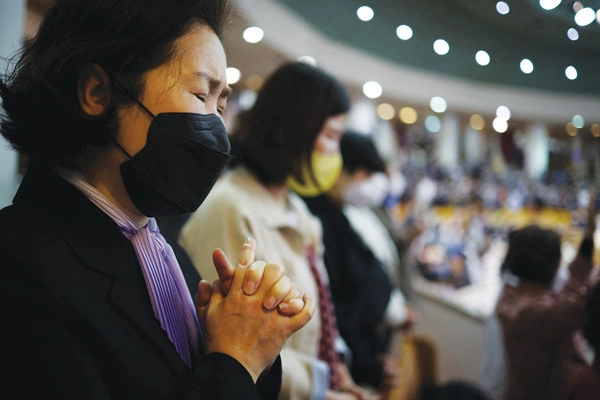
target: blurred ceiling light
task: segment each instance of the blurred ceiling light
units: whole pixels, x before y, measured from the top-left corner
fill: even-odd
[[[498,107],[496,111],[496,116],[501,119],[503,119],[507,121],[511,118],[511,113],[508,107],[502,105]]]
[[[582,9],[575,14],[575,22],[580,26],[586,26],[592,23],[596,19],[596,15],[595,11],[591,8],[587,7]]]
[[[442,39],[438,39],[434,42],[433,47],[435,52],[440,55],[444,55],[448,53],[450,49],[449,43]]]
[[[414,108],[410,107],[403,107],[399,112],[399,118],[403,123],[408,124],[413,124],[417,121],[418,117],[418,113],[417,112]]]
[[[520,63],[520,68],[522,72],[526,74],[530,74],[534,70],[534,66],[531,60],[527,59],[523,59]]]
[[[551,10],[555,8],[560,4],[562,0],[540,0],[540,5],[543,9],[547,10]]]
[[[596,21],[599,25],[600,23],[600,9],[598,9],[598,11],[596,13]]]
[[[230,85],[237,83],[240,79],[241,77],[241,73],[239,69],[232,67],[227,67],[226,71],[227,84]]]
[[[580,115],[575,115],[571,121],[574,127],[578,129],[584,128],[585,122],[584,118]]]
[[[362,6],[357,9],[357,15],[359,19],[366,22],[371,20],[374,16],[374,12],[372,8],[367,6]]]
[[[251,108],[254,104],[257,96],[257,94],[255,91],[248,89],[244,89],[246,90],[241,91],[238,98],[238,105],[241,110],[247,110]]]
[[[499,133],[503,133],[506,132],[508,128],[508,121],[499,117],[496,117],[493,121],[493,129]]]
[[[576,68],[572,66],[568,66],[565,70],[565,74],[568,79],[570,80],[574,80],[577,78],[578,74],[578,72]]]
[[[499,14],[504,15],[508,14],[510,12],[510,8],[508,4],[507,3],[503,1],[499,1],[496,5],[496,9]]]
[[[575,41],[579,39],[579,35],[578,31],[574,28],[569,28],[567,32],[567,35],[570,40]]]
[[[438,96],[434,97],[430,100],[430,106],[433,111],[437,113],[442,113],[446,111],[447,107],[447,103],[444,98]]]
[[[596,137],[600,137],[600,124],[593,124],[591,127],[591,131],[592,135]]]
[[[471,128],[478,131],[482,130],[485,126],[485,122],[484,118],[480,115],[479,114],[475,114],[471,116],[469,121]]]
[[[427,116],[424,123],[427,130],[433,133],[436,133],[440,131],[441,127],[441,123],[440,119],[436,116],[432,115],[428,116]]]
[[[575,13],[579,12],[582,8],[583,10],[583,4],[581,2],[577,1],[576,0],[573,4],[573,9]]]
[[[246,80],[245,84],[247,88],[254,91],[259,91],[262,86],[264,82],[264,78],[263,77],[259,75],[254,74],[249,76]]]
[[[264,32],[261,28],[257,27],[249,27],[244,30],[243,35],[244,40],[245,40],[250,43],[256,43],[260,42],[263,38],[264,36]]]
[[[476,61],[479,65],[484,66],[488,65],[490,62],[490,57],[488,53],[485,51],[481,50],[477,52],[475,57]]]
[[[309,56],[300,56],[302,57],[298,57],[297,61],[316,67],[317,66],[317,62],[316,61],[313,57]]]
[[[380,84],[374,81],[368,81],[370,82],[366,82],[363,86],[363,93],[369,98],[374,99],[380,97],[382,94],[382,88]]]
[[[570,123],[567,123],[565,129],[568,135],[571,136],[575,136],[577,133],[577,127],[576,129],[572,122],[568,122]]]
[[[393,106],[387,103],[382,103],[377,106],[377,114],[381,119],[386,120],[390,120],[394,118],[395,114],[395,110]]]
[[[413,30],[407,25],[401,25],[397,27],[396,32],[397,36],[402,40],[409,40],[413,35]]]

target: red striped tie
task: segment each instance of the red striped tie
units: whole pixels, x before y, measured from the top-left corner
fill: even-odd
[[[339,359],[335,348],[334,341],[337,336],[337,324],[331,294],[329,287],[323,280],[316,266],[316,257],[314,247],[311,243],[307,248],[308,261],[313,275],[317,284],[319,297],[319,306],[321,322],[321,332],[318,358],[328,364],[330,368],[330,378],[329,389],[334,390],[339,389],[339,383],[340,379],[339,375],[338,366]]]

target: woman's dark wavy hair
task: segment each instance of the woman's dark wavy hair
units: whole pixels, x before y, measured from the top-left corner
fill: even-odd
[[[263,184],[283,183],[289,175],[293,175],[298,181],[302,182],[301,168],[303,164],[310,168],[312,151],[315,141],[325,122],[329,117],[345,113],[350,109],[349,95],[341,83],[322,69],[300,62],[290,62],[282,65],[267,79],[259,92],[255,103],[252,108],[243,114],[232,135],[232,146],[234,158],[231,165],[242,164],[251,170]],[[316,182],[312,169],[309,176]]]
[[[174,54],[176,40],[186,33],[194,23],[208,25],[220,37],[228,18],[231,6],[229,0],[57,0],[46,15],[36,36],[13,57],[14,67],[0,82],[0,95],[5,113],[0,120],[0,131],[15,149],[34,161],[51,165],[76,166],[75,156],[87,145],[106,145],[116,129],[116,105],[130,103],[131,99],[125,96],[113,79],[112,86],[113,94],[111,110],[100,117],[94,118],[87,117],[80,108],[77,93],[77,83],[82,70],[90,64],[100,65],[129,89],[134,97],[139,97],[144,87],[143,77],[146,72],[168,61]]]
[[[559,266],[561,257],[561,240],[559,234],[552,230],[545,229],[535,225],[530,225],[510,233],[508,243],[508,249],[502,267],[502,271],[508,271],[518,277],[523,281],[540,284],[544,286],[551,286]]]

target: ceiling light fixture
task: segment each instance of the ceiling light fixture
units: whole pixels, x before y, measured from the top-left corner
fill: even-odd
[[[578,31],[574,28],[569,28],[567,32],[567,36],[570,40],[575,41],[579,39],[579,35]]]
[[[493,121],[493,128],[499,133],[504,133],[506,132],[508,128],[508,121],[499,117],[496,117]]]
[[[260,42],[263,38],[264,36],[264,32],[261,28],[257,27],[248,27],[248,28],[244,30],[243,35],[244,40],[245,40],[249,43],[256,43]]]
[[[578,75],[578,72],[576,68],[572,66],[568,66],[565,70],[565,75],[569,80],[573,80],[577,79]]]
[[[297,61],[316,67],[317,66],[317,62],[316,61],[313,57],[309,56],[302,56],[297,59]]]
[[[523,59],[520,64],[520,68],[523,73],[528,74],[532,73],[534,69],[534,66],[531,60],[527,59]]]
[[[555,8],[560,4],[562,0],[540,0],[539,2],[541,7],[546,10],[551,10]]]
[[[502,105],[498,107],[496,111],[496,116],[507,121],[511,118],[511,113],[508,107]]]
[[[402,40],[409,40],[413,35],[413,30],[407,25],[401,25],[397,27],[396,32],[397,36]]]
[[[475,58],[477,63],[482,66],[487,66],[490,62],[490,58],[489,54],[485,51],[481,50],[479,50],[476,54]]]
[[[377,114],[381,119],[385,120],[389,120],[393,119],[395,115],[395,111],[394,107],[390,104],[386,103],[382,103],[377,106]]]
[[[484,118],[480,115],[479,114],[475,114],[470,117],[470,118],[469,122],[471,127],[475,130],[480,131],[485,127],[485,122]]]
[[[510,12],[510,8],[508,4],[507,3],[503,1],[499,1],[496,5],[496,9],[499,14],[504,15],[508,14]]]
[[[596,13],[592,8],[588,7],[582,9],[576,13],[574,18],[577,25],[582,26],[586,26],[592,23],[596,18]]]
[[[584,128],[585,122],[584,118],[580,115],[575,115],[571,121],[574,127],[578,129]]]
[[[241,77],[241,73],[239,69],[232,67],[228,67],[226,70],[226,74],[227,84],[230,85],[237,83],[240,79]]]
[[[440,131],[441,127],[441,122],[440,120],[437,116],[431,115],[427,117],[426,118],[424,124],[425,124],[425,128],[429,131],[433,133],[436,133]]]
[[[374,16],[374,12],[372,8],[367,6],[362,6],[357,9],[357,15],[359,19],[366,22],[371,20]]]
[[[437,113],[442,113],[446,111],[447,107],[447,102],[442,97],[436,96],[437,97],[433,97],[430,101],[430,106],[433,111]]]
[[[380,97],[382,94],[382,88],[380,84],[374,81],[368,81],[370,82],[366,82],[363,86],[363,93],[369,98],[374,99]]]
[[[450,48],[448,42],[442,39],[438,39],[434,42],[433,47],[434,51],[439,55],[445,55],[449,52]]]
[[[418,114],[416,110],[414,108],[410,107],[403,107],[399,112],[399,119],[404,123],[408,125],[416,123],[418,119]]]

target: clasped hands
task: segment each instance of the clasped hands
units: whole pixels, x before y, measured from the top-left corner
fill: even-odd
[[[308,323],[315,311],[315,302],[311,295],[303,292],[285,273],[284,267],[255,260],[256,245],[254,239],[249,239],[243,244],[236,267],[231,265],[223,251],[216,249],[213,253],[213,263],[220,277],[211,284],[203,279],[199,284],[195,302],[199,321],[203,332],[207,354],[217,352],[226,354],[234,358],[244,366],[255,382],[261,374],[273,364],[289,336]]]

